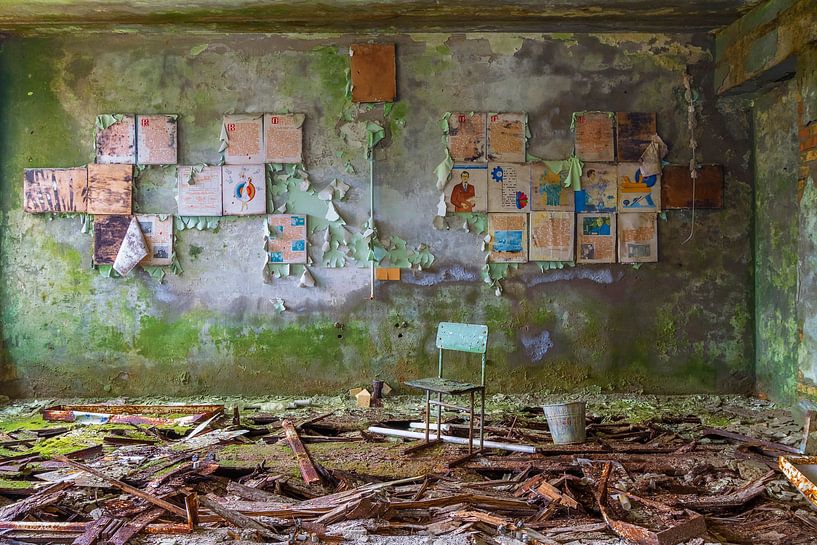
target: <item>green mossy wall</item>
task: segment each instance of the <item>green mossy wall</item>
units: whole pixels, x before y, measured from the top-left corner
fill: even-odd
[[[595,385],[614,389],[659,392],[750,392],[754,384],[750,218],[752,214],[750,116],[729,101],[716,102],[712,94],[711,40],[705,35],[628,34],[600,35],[429,34],[388,36],[398,44],[399,102],[387,119],[379,109],[357,112],[344,96],[347,45],[369,37],[156,33],[64,35],[42,38],[6,38],[0,46],[0,295],[4,392],[17,396],[331,392],[367,382],[377,375],[395,384],[435,369],[434,330],[440,320],[487,323],[491,329],[489,379],[492,391],[556,390]],[[92,160],[94,116],[105,112],[180,113],[180,162],[216,162],[220,119],[224,111],[305,111],[307,168],[317,188],[339,177],[352,185],[349,200],[337,206],[353,232],[367,217],[367,166],[359,138],[360,120],[379,116],[390,128],[375,163],[377,221],[381,234],[429,244],[437,259],[430,271],[403,273],[403,282],[378,284],[376,300],[368,300],[368,269],[312,267],[319,287],[299,290],[293,277],[263,282],[263,232],[258,218],[224,221],[218,232],[180,231],[176,248],[185,272],[159,283],[140,271],[124,279],[104,278],[91,269],[91,236],[80,233],[80,220],[26,215],[21,211],[21,174],[24,167],[80,165]],[[437,120],[447,110],[528,111],[533,135],[530,152],[557,160],[571,153],[570,112],[590,109],[658,112],[660,133],[671,146],[670,161],[683,164],[689,161],[680,75],[688,65],[701,92],[701,161],[726,164],[726,210],[697,212],[693,240],[682,245],[692,226],[689,212],[672,212],[660,224],[660,263],[641,266],[589,266],[542,273],[531,263],[510,274],[501,299],[480,281],[481,237],[458,229],[440,233],[431,228],[437,196],[431,171],[443,157]],[[172,173],[154,168],[137,187],[135,205],[143,211],[172,212]],[[283,298],[289,310],[276,314],[272,299]],[[320,258],[320,234],[313,241],[313,258]],[[451,360],[463,374],[468,362]]]

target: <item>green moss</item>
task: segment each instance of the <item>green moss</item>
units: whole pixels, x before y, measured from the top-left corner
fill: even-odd
[[[186,361],[194,347],[198,345],[202,321],[194,314],[175,320],[167,320],[160,318],[146,315],[141,317],[139,334],[136,338],[134,345],[139,354],[151,360],[164,363]]]
[[[193,244],[191,244],[188,251],[191,258],[191,259],[196,260],[200,255],[203,252],[204,248]]]

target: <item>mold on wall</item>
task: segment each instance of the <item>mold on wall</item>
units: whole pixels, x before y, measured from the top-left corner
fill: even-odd
[[[696,34],[518,35],[510,39],[481,34],[397,35],[384,38],[398,44],[398,102],[389,113],[351,105],[345,93],[348,44],[370,39],[364,36],[159,33],[142,34],[82,34],[4,39],[0,58],[0,186],[0,282],[4,389],[11,395],[105,395],[227,393],[307,393],[336,391],[380,377],[394,383],[435,370],[434,331],[439,320],[487,323],[490,329],[489,382],[491,391],[556,390],[590,385],[657,392],[750,392],[754,383],[750,221],[752,212],[750,118],[737,104],[713,98],[711,39]],[[293,278],[263,280],[263,229],[258,217],[222,221],[217,231],[179,231],[176,247],[184,272],[160,283],[141,271],[123,279],[104,278],[91,269],[91,236],[81,233],[80,220],[26,215],[21,210],[21,174],[24,167],[78,165],[92,160],[94,117],[105,112],[180,113],[180,164],[217,163],[219,125],[223,112],[304,111],[306,167],[315,188],[339,178],[352,186],[347,199],[336,207],[353,231],[368,218],[368,166],[357,127],[370,118],[383,121],[388,133],[375,154],[375,217],[382,239],[391,236],[429,245],[436,258],[431,271],[403,271],[403,281],[378,284],[375,301],[368,300],[368,270],[351,265],[341,269],[311,268],[319,287],[301,290]],[[671,147],[670,162],[685,164],[689,159],[682,74],[687,65],[701,94],[700,161],[726,164],[726,209],[696,212],[693,240],[682,245],[692,227],[689,211],[670,212],[660,224],[660,263],[641,266],[589,266],[542,272],[532,263],[511,272],[501,298],[479,280],[483,257],[479,236],[459,230],[435,231],[432,226],[437,196],[432,171],[443,155],[437,121],[446,110],[527,111],[532,125],[531,154],[559,160],[572,153],[571,112],[591,109],[658,112],[659,133]],[[173,172],[152,169],[149,183],[136,189],[136,203],[154,203],[157,195],[172,195]],[[463,375],[478,366],[454,357],[450,367]],[[313,260],[320,262],[320,237],[313,239]],[[275,298],[285,300],[288,311],[275,312]]]
[[[793,211],[797,209],[798,146],[797,137],[797,91],[793,79],[759,96],[754,102],[755,222],[755,285],[757,386],[758,392],[777,400],[793,399],[797,364],[797,310],[798,222],[793,220]]]

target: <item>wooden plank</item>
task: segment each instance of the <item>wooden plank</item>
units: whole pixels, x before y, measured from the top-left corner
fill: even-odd
[[[150,523],[159,518],[165,511],[160,508],[155,508],[144,512],[138,516],[127,522],[120,528],[116,532],[107,542],[111,545],[123,545],[143,529]]]
[[[99,214],[130,215],[132,211],[132,192],[133,166],[128,164],[88,164],[88,197],[87,212],[91,214]]]
[[[668,165],[663,168],[662,175],[662,208],[667,209],[685,209],[693,207],[693,185],[688,165]],[[711,164],[702,165],[698,172],[698,177],[695,183],[694,194],[694,207],[700,209],[722,209],[724,205],[724,170],[722,165]]]
[[[396,96],[396,65],[395,44],[391,44],[353,44],[350,49],[351,61],[352,96],[353,102],[392,102]]]
[[[109,483],[114,487],[151,503],[184,519],[187,519],[187,512],[183,509],[162,499],[146,493],[128,484],[108,476],[92,468],[69,459],[63,456],[55,456],[54,459],[77,469],[84,471]]]
[[[94,232],[94,247],[93,260],[95,265],[113,265],[127,231],[130,224],[130,217],[125,215],[102,215],[95,217],[93,224]]]
[[[16,502],[5,506],[0,510],[0,521],[11,521],[17,518],[24,518],[32,511],[54,503],[62,497],[64,490],[72,486],[74,483],[66,482],[62,482],[41,490],[38,493]]]
[[[583,161],[613,162],[615,158],[614,135],[614,120],[611,113],[605,112],[585,112],[577,115],[575,125],[575,153]]]
[[[253,519],[236,511],[230,509],[220,504],[216,496],[210,494],[199,499],[201,505],[210,510],[231,524],[239,528],[255,530],[260,536],[268,538],[275,538],[274,534],[265,526]]]
[[[308,484],[318,483],[322,480],[312,460],[309,452],[301,441],[295,428],[291,421],[285,419],[281,424],[285,432],[287,440],[297,459],[303,479]]]
[[[113,519],[112,517],[107,516],[103,516],[93,522],[87,525],[84,532],[72,542],[72,545],[94,545],[100,538],[102,533]]]
[[[651,141],[653,135],[657,134],[656,112],[618,112],[616,116],[617,148],[617,158],[618,162],[629,161],[639,161],[642,155]]]
[[[24,211],[28,213],[71,212],[85,212],[87,208],[87,170],[84,166],[79,168],[48,168],[24,169]]]

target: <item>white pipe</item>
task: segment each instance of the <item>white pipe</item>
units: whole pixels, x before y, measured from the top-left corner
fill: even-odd
[[[414,439],[425,439],[425,433],[378,427],[368,427],[368,432],[391,436]],[[531,446],[490,441],[483,441],[483,448],[491,448],[533,454],[537,452],[536,447]],[[441,435],[440,439],[445,442],[464,445],[468,445],[468,439],[459,437],[445,435]],[[436,429],[430,431],[429,436],[429,440],[437,440]],[[479,439],[475,437],[472,441],[472,446],[479,449]]]
[[[373,171],[374,165],[373,154],[373,150],[370,148],[369,164],[370,204],[369,228],[374,230],[374,223],[373,219],[374,213],[374,180]],[[370,300],[374,300],[375,296],[375,265],[374,261],[370,261]]]
[[[426,426],[424,422],[413,422],[409,424],[410,428],[415,429],[420,429],[424,430]],[[450,431],[450,425],[445,423],[441,425],[442,431],[446,432]],[[430,426],[432,430],[437,430],[437,425],[435,422],[431,422]]]

